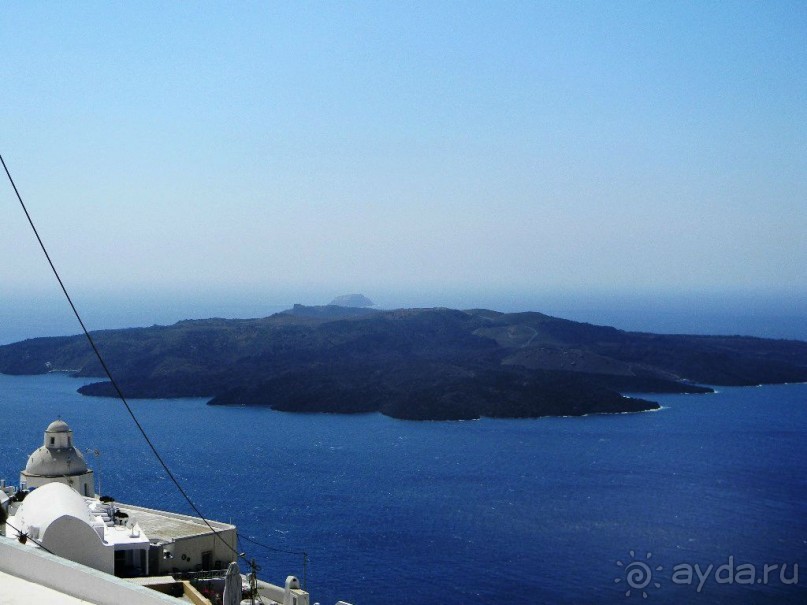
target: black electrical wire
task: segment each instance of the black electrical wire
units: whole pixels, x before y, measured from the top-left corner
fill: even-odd
[[[170,479],[197,515],[213,533],[219,539],[238,557],[246,558],[222,538],[219,533],[203,515],[175,477],[159,453],[132,410],[101,354],[94,340],[85,325],[58,272],[38,232],[4,160],[0,154],[0,160],[22,208],[42,250],[62,290],[91,347],[119,398],[123,403],[127,411],[158,461]]]
[[[28,540],[31,540],[35,544],[50,554],[56,556],[58,556],[46,547],[39,541],[30,536],[25,532],[23,532],[14,526],[6,520],[5,523],[10,528],[18,533],[18,539],[23,543]]]
[[[304,551],[285,549],[277,547],[273,547],[262,543],[241,534],[242,533],[237,533],[239,540],[245,540],[257,546],[261,547],[270,551],[302,556],[303,558],[303,589],[306,589],[307,579],[307,567],[309,559],[308,553]]]
[[[60,276],[43,242],[4,160],[0,154],[0,160],[10,183],[52,271],[80,326],[92,349],[119,398],[158,461],[170,479],[197,515],[218,539],[239,558],[244,559],[255,569],[254,559],[248,559],[244,553],[239,552],[220,536],[220,532],[215,529],[201,512],[173,474],[159,453],[135,415],[108,367],[91,335],[87,329]],[[271,551],[303,556],[304,581],[302,586],[306,586],[308,555],[305,551],[295,551],[273,547],[263,544],[237,533],[237,537],[247,541]],[[47,551],[51,552],[38,542],[33,541]],[[261,603],[264,601],[258,596]]]
[[[269,546],[259,542],[244,535],[238,532],[238,537],[251,543],[271,551],[289,554],[298,555],[308,556],[306,551],[284,549],[282,548]]]

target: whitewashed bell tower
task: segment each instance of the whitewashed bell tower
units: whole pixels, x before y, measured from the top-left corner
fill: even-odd
[[[88,468],[80,451],[73,444],[73,433],[65,421],[57,420],[49,425],[45,431],[43,445],[36,450],[30,455],[26,466],[20,475],[20,487],[25,486],[29,489],[39,487],[48,483],[57,482],[66,484],[74,489],[83,496],[94,496],[94,480],[93,471]]]

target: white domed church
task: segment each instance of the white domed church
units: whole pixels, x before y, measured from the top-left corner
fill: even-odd
[[[20,484],[23,489],[37,488],[49,483],[57,482],[66,484],[83,496],[95,496],[93,471],[89,469],[80,451],[73,445],[73,432],[66,422],[59,419],[51,423],[44,432],[44,444],[30,455],[25,468],[20,475]]]
[[[25,468],[20,474],[20,489],[8,485],[0,478],[0,535],[18,540],[21,544],[0,537],[0,573],[23,578],[33,584],[59,588],[66,594],[81,596],[81,602],[101,604],[175,602],[172,597],[148,595],[149,589],[129,584],[110,584],[97,575],[86,576],[83,566],[124,578],[156,576],[154,585],[158,591],[176,583],[169,575],[201,573],[206,578],[217,578],[224,582],[226,571],[239,555],[237,528],[231,524],[117,502],[112,497],[95,495],[93,474],[73,441],[73,432],[65,421],[58,419],[45,429],[43,445],[30,454]],[[258,581],[258,595],[277,603],[309,603],[308,593],[300,589],[296,578],[289,576],[284,587]],[[185,581],[181,587],[186,599],[195,603],[210,602]],[[5,603],[8,589],[0,577],[0,603]],[[73,567],[54,562],[54,556],[80,564]],[[44,563],[30,555],[40,550],[47,551]],[[141,591],[139,595],[128,594],[135,588]],[[85,594],[91,594],[95,597],[86,601]]]
[[[24,470],[20,474],[20,490],[0,488],[6,496],[10,532],[12,536],[31,538],[27,543],[33,545],[41,544],[52,553],[108,573],[124,577],[148,576],[176,572],[197,572],[226,568],[237,550],[237,531],[234,525],[191,517],[176,513],[123,504],[110,497],[102,498],[94,491],[94,475],[73,440],[73,432],[65,421],[60,419],[51,422],[45,430],[43,444],[30,455]]]

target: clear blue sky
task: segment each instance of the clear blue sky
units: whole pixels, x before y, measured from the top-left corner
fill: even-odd
[[[463,297],[468,306],[493,300],[528,301],[540,293],[619,292],[807,292],[807,3],[801,2],[364,2],[114,2],[4,3],[0,17],[0,148],[63,275],[80,300],[100,292],[137,300],[239,293],[274,303],[325,303],[335,294],[361,291],[385,304],[445,305]],[[0,187],[0,294],[4,299],[53,290],[54,285],[8,186]]]

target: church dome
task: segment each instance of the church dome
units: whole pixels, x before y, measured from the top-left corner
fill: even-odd
[[[49,477],[55,477],[81,475],[87,472],[88,468],[82,454],[73,447],[61,449],[52,449],[42,446],[30,455],[24,471],[25,475],[33,475]]]
[[[60,419],[58,419],[49,424],[45,432],[52,433],[57,433],[72,432],[67,424],[67,423]]]
[[[72,441],[72,432],[67,423],[61,420],[57,420],[49,424],[44,434],[43,445],[36,450],[30,455],[23,474],[28,476],[57,477],[81,475],[89,471],[81,452],[74,447]]]

